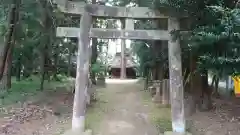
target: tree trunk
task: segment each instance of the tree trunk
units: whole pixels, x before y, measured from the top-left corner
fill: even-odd
[[[7,89],[10,89],[11,88],[11,84],[12,70],[12,58],[13,48],[11,47],[8,53],[7,60],[7,67],[6,65],[7,73]]]
[[[5,92],[7,84],[6,85],[7,82],[6,73],[4,70],[2,77],[2,79],[0,81],[0,92]],[[0,46],[0,61],[4,60],[3,59],[3,46]]]
[[[68,60],[68,67],[67,76],[70,77],[71,76],[72,66],[72,55],[73,51],[73,47],[72,43],[69,47],[69,51]]]
[[[213,87],[215,80],[216,82],[216,75],[214,75],[212,79],[211,86],[213,89],[214,85]]]
[[[190,113],[191,114],[195,112],[197,110],[201,111],[205,111],[211,109],[212,105],[211,94],[212,93],[211,89],[208,85],[208,75],[207,70],[204,70],[201,76],[200,72],[196,71],[197,67],[197,56],[194,56],[191,51],[191,58],[190,56],[191,62],[190,61],[191,66],[190,68],[191,70],[190,90],[192,95],[193,93],[194,104],[191,104],[191,101],[189,101]]]
[[[108,48],[109,44],[109,41],[110,39],[107,40],[107,44],[106,51],[107,49],[106,53],[105,62],[105,66],[107,66],[108,64],[108,56],[109,46]],[[109,70],[107,69],[109,68],[105,67],[105,76],[108,76],[107,71]]]
[[[98,52],[97,53],[98,42],[97,38],[92,38],[92,50],[91,63],[92,65],[96,63],[97,62]],[[91,72],[91,79],[93,83],[96,83],[96,73],[95,72]],[[97,26],[97,18],[93,18],[92,20],[93,28],[96,28]],[[92,4],[96,4],[96,0],[92,0]]]
[[[160,62],[157,62],[157,80],[161,80],[160,81],[164,80],[164,69],[165,71],[164,66],[165,61],[161,60]],[[158,41],[157,43],[158,49],[157,47],[158,52],[157,56],[162,58],[160,59],[163,59],[162,55],[163,57],[162,53],[164,53],[164,47],[166,47],[168,46],[164,46],[163,42],[162,41]]]
[[[212,94],[212,90],[210,86],[209,88],[208,81],[208,74],[207,70],[204,70],[202,78],[202,84],[203,82],[202,87],[202,105],[201,110],[203,111],[207,111],[211,109],[212,107],[212,100],[211,98]]]
[[[165,53],[165,50],[168,45],[167,42],[162,41],[160,40],[156,40],[158,41],[154,41],[154,45],[155,57],[157,59],[156,63],[157,71],[157,80],[158,80],[162,81],[164,78],[164,65],[165,61],[163,61],[163,57],[167,55],[168,54],[162,54]],[[157,26],[160,29],[164,28],[164,22],[160,20],[158,20],[157,22],[156,20]],[[162,59],[159,62],[158,58]],[[166,28],[167,30],[167,27]]]
[[[42,55],[41,68],[41,77],[40,88],[41,92],[44,88],[45,74],[46,74],[45,69],[45,56]]]
[[[44,84],[46,73],[46,56],[47,58],[46,53],[46,44],[44,48],[43,47],[41,54],[42,52],[41,59],[41,77],[40,90],[43,90],[44,88]]]
[[[51,72],[53,72],[53,79],[57,81],[59,81],[59,78],[57,77],[58,71],[59,61],[58,54],[60,53],[59,50],[59,46],[60,45],[56,44],[56,49],[55,47],[56,53],[54,55],[54,64],[50,69]],[[48,64],[51,65],[53,64]],[[49,61],[48,63],[50,63]]]
[[[9,51],[13,50],[10,48],[13,48],[12,38],[14,33],[14,28],[15,30],[17,19],[16,21],[17,17],[16,19],[17,13],[18,15],[17,8],[18,4],[16,3],[20,2],[18,0],[14,0],[11,9],[9,13],[9,24],[8,22],[9,26],[8,31],[6,37],[5,44],[3,50],[3,56],[1,61],[0,62],[0,80],[2,79],[3,75],[4,72],[6,67],[7,62],[7,58],[9,53]]]
[[[215,83],[213,95],[218,98],[220,97],[219,90],[218,92],[219,88],[219,77],[216,77],[215,79]]]
[[[19,10],[21,2],[21,0],[17,0],[13,1],[15,2],[14,4],[16,5],[15,16],[14,21],[14,25],[13,32],[11,40],[12,40],[11,42],[11,46],[8,53],[7,60],[8,58],[7,63],[8,61],[7,68],[8,71],[7,76],[7,89],[10,89],[11,87],[12,69],[12,56],[13,58],[12,54],[13,56],[14,47],[16,44],[16,37],[17,39],[16,35],[18,34],[16,34],[18,26],[19,26]]]
[[[192,53],[194,52],[190,52],[190,70],[191,74],[190,81],[190,92],[192,95],[194,100],[193,104],[192,102],[189,102],[188,106],[190,107],[190,114],[195,113],[198,107],[200,106],[201,102],[201,97],[202,93],[201,88],[202,84],[201,83],[201,76],[197,71],[196,73],[197,65],[197,58],[199,58]]]
[[[151,72],[150,77],[151,81],[154,80],[155,80],[156,70],[156,68],[155,67],[151,67]]]
[[[40,1],[42,13],[42,16],[43,28],[44,26],[43,30],[43,34],[44,34],[42,38],[41,44],[43,44],[43,47],[41,51],[42,55],[41,54],[42,59],[41,66],[41,77],[40,90],[43,90],[44,86],[44,82],[47,72],[48,72],[46,67],[47,67],[49,63],[48,62],[49,57],[48,52],[50,42],[51,35],[48,35],[51,33],[51,29],[52,25],[51,22],[52,18],[48,16],[48,10],[45,10],[50,8],[50,6],[47,0],[42,0],[44,1]]]
[[[7,89],[7,69],[6,67],[3,73],[2,78],[0,81],[0,92],[5,92]],[[3,53],[1,51],[3,50],[0,50],[0,59],[1,61],[3,57]],[[7,62],[6,65],[4,66],[7,66]]]
[[[19,55],[17,59],[16,66],[16,81],[20,81],[21,79],[21,56]]]
[[[158,80],[163,81],[163,69],[164,71],[162,64],[163,66],[163,62],[161,61],[156,60],[155,67],[156,69],[155,80]],[[162,56],[159,56],[160,52],[162,52],[163,48],[162,50],[162,42],[160,41],[156,41],[154,42],[154,46],[155,50],[154,48],[155,58],[158,59],[160,57]],[[161,99],[162,92],[164,87],[161,87],[164,85],[163,82],[161,82],[159,87],[156,89],[156,93],[154,97],[154,100],[155,102],[159,102],[163,101]]]
[[[149,75],[149,71],[147,67],[145,67],[144,70],[144,76],[143,77],[145,78],[144,89],[145,90],[149,89],[148,88]]]
[[[94,64],[96,64],[98,54],[96,53],[98,53],[97,50],[98,43],[97,38],[92,38],[92,51],[91,62],[92,66]],[[95,72],[91,72],[91,78],[92,82],[96,82],[96,73]],[[96,23],[96,19],[92,19],[94,20],[93,23],[94,24]],[[95,26],[97,25],[93,25]]]

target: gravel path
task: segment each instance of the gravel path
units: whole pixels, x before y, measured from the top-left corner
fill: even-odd
[[[158,135],[157,130],[150,122],[148,117],[148,113],[149,113],[151,108],[148,106],[142,104],[141,98],[141,94],[140,91],[141,87],[136,81],[138,80],[114,80],[110,79],[112,80],[107,80],[107,88],[104,90],[111,92],[111,98],[113,102],[112,105],[113,106],[111,110],[107,111],[102,122],[100,123],[100,127],[97,135]]]

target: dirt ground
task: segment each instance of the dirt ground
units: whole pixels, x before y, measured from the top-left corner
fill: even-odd
[[[70,128],[71,114],[73,95],[70,93],[62,89],[58,89],[60,90],[54,91],[46,90],[40,95],[23,103],[18,103],[14,105],[11,105],[7,107],[2,107],[1,109],[0,126],[1,124],[0,131],[0,135],[59,135],[65,131],[66,129]]]
[[[205,112],[198,112],[195,114],[190,118],[193,122],[193,132],[197,134],[198,135],[240,135],[240,105],[239,107],[240,99],[233,99],[228,100],[224,99],[214,99],[214,107],[211,111]]]
[[[150,114],[153,108],[154,107],[148,104],[143,104],[142,100],[142,85],[138,84],[135,80],[117,80],[111,79],[107,81],[107,86],[98,90],[99,97],[98,101],[88,108],[86,124],[87,128],[92,128],[95,135],[152,135],[159,135],[157,128],[150,121]],[[0,107],[0,135],[61,135],[66,130],[71,127],[71,118],[72,112],[73,94],[68,92],[64,88],[59,88],[55,90],[46,90],[36,98],[34,97],[26,102],[13,105],[6,107]],[[191,131],[197,133],[193,135],[240,135],[240,99],[228,100],[229,101],[216,99],[214,103],[215,108],[208,112],[198,112],[188,119],[193,120]],[[166,112],[169,116],[170,112],[166,110]],[[161,124],[164,120],[159,120]]]
[[[46,91],[40,96],[36,99],[34,98],[24,103],[19,103],[13,106],[5,107],[1,108],[2,113],[0,120],[0,135],[58,135],[62,134],[65,130],[70,128],[71,124],[73,94],[66,91],[62,89],[58,89],[55,91]],[[103,102],[107,103],[108,107],[100,108],[104,113],[100,113],[95,115],[103,115],[101,119],[96,119],[96,123],[99,122],[99,124],[95,125],[90,122],[88,122],[90,126],[94,130],[94,134],[101,135],[119,135],[117,134],[131,135],[135,134],[142,135],[157,135],[157,131],[155,127],[151,124],[148,118],[148,114],[151,109],[148,106],[141,104],[141,97],[138,85],[136,85],[136,80],[124,80],[121,82],[111,79],[109,83],[106,88],[102,89],[105,99],[98,102]],[[91,107],[99,107],[95,105]]]

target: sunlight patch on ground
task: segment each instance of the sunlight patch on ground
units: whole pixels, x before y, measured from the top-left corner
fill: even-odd
[[[106,83],[109,84],[132,84],[138,82],[138,79],[106,79]]]
[[[130,123],[126,121],[111,121],[108,123],[109,131],[110,133],[114,134],[123,132],[124,129],[125,131],[126,133],[126,130],[130,130],[130,131],[135,129],[135,126]]]

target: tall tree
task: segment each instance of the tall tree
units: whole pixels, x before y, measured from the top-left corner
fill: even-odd
[[[16,33],[16,27],[18,19],[19,14],[19,10],[20,2],[22,2],[18,0],[14,0],[11,6],[9,14],[8,30],[6,35],[4,48],[3,49],[3,54],[2,58],[0,62],[0,80],[4,79],[3,78],[3,76],[7,75],[7,79],[6,83],[7,87],[7,88],[11,87],[11,72],[12,57],[12,53],[14,46],[15,41],[14,36],[15,31]],[[8,75],[6,74],[10,74]]]
[[[95,64],[97,62],[98,52],[97,53],[98,39],[96,38],[92,38],[92,51],[91,60],[91,64]],[[91,72],[91,78],[93,82],[96,82],[96,73],[95,72]],[[92,20],[93,27],[94,29],[97,25],[97,18],[94,17]],[[97,1],[96,0],[92,0],[92,4],[97,4]]]
[[[14,20],[15,20],[13,32],[11,44],[12,44],[7,57],[8,60],[6,61],[8,62],[7,65],[7,71],[8,69],[7,73],[8,71],[7,76],[7,87],[8,89],[11,88],[12,72],[12,64],[13,56],[14,46],[16,45],[17,39],[17,30],[19,27],[19,22],[20,24],[19,20],[20,10],[21,0],[16,0],[14,4],[16,4],[15,16]]]

